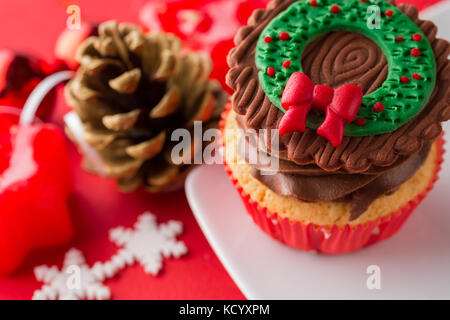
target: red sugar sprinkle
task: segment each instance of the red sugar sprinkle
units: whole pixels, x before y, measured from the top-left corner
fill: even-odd
[[[411,80],[406,76],[402,76],[400,79],[401,82],[403,83],[407,83]]]
[[[396,42],[400,42],[404,41],[404,37],[403,36],[399,36],[397,37],[396,38]]]
[[[283,64],[284,69],[285,68],[289,68],[291,64],[291,61],[290,60],[286,60]]]
[[[412,36],[412,40],[413,40],[417,42],[421,41],[422,39],[422,35],[418,33],[416,33]]]
[[[336,14],[340,12],[340,7],[337,5],[333,5],[332,7],[331,5],[330,11],[334,14]]]
[[[355,124],[359,126],[364,126],[366,124],[367,120],[364,118],[358,118],[355,120]]]
[[[419,74],[415,73],[412,75],[412,79],[413,78],[417,80],[420,80],[422,78]]]
[[[421,53],[421,51],[419,49],[415,48],[411,50],[411,55],[415,57],[419,57]]]
[[[266,36],[264,40],[266,44],[267,43],[271,43],[272,41],[272,37],[268,36]]]
[[[286,32],[283,32],[279,34],[279,39],[283,41],[286,41],[290,39],[290,35]]]
[[[315,7],[317,7],[317,1],[315,0],[311,0],[310,2],[310,6]]]
[[[382,112],[384,109],[384,105],[380,102],[378,102],[374,104],[373,109],[374,112]]]
[[[267,70],[267,75],[270,77],[274,77],[275,75],[275,69],[272,67],[268,67]]]
[[[391,10],[387,10],[385,13],[386,16],[388,17],[392,17],[394,12]]]

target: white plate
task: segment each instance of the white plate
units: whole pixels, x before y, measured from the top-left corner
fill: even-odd
[[[403,228],[392,238],[374,246],[350,254],[338,256],[325,256],[306,253],[289,248],[267,236],[252,222],[222,166],[217,165],[199,167],[190,174],[186,182],[186,194],[197,221],[220,260],[245,296],[250,299],[450,299],[450,199],[448,191],[450,187],[450,157],[447,152],[444,167],[434,189],[412,215]],[[367,286],[368,273],[367,268],[373,264],[380,268],[381,289],[369,290]],[[450,38],[443,33],[450,31],[446,19],[432,18],[441,24],[440,37]],[[427,18],[437,13],[443,16],[449,2],[437,9],[429,9]],[[446,134],[446,140],[450,142],[450,134]],[[450,126],[446,123],[447,133]]]

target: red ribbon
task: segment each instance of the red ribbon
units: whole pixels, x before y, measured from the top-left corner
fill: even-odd
[[[317,130],[317,134],[324,137],[331,142],[334,147],[340,146],[344,135],[344,124],[354,121],[362,103],[363,95],[361,88],[355,85],[344,85],[335,90],[329,86],[319,85],[315,85],[308,76],[300,72],[296,72],[291,75],[284,90],[281,101],[281,105],[287,111],[279,123],[279,133],[282,135],[298,131],[305,132],[307,116],[312,109],[320,110],[326,112],[325,120]]]

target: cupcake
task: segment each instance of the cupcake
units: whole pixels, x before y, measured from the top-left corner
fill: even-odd
[[[230,69],[226,82],[235,92],[221,122],[226,170],[254,221],[262,230],[274,238],[294,248],[330,254],[347,253],[378,242],[394,235],[432,188],[437,178],[443,158],[442,122],[450,119],[449,88],[449,42],[436,38],[437,27],[431,22],[419,20],[417,8],[409,5],[396,5],[394,1],[381,1],[376,5],[361,1],[336,0],[307,1],[273,0],[265,10],[257,10],[235,37],[235,47],[227,57]]]

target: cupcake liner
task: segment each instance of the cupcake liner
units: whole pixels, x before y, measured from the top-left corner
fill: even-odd
[[[247,195],[234,177],[225,160],[224,161],[225,169],[231,180],[238,192],[248,212],[256,224],[267,234],[279,241],[293,248],[308,251],[314,250],[320,253],[329,254],[341,254],[351,252],[361,248],[369,246],[379,242],[392,236],[398,231],[415,209],[432,189],[437,180],[443,159],[445,141],[442,135],[437,139],[437,150],[436,167],[433,178],[428,187],[414,199],[398,210],[382,218],[368,223],[355,226],[346,225],[345,227],[339,227],[336,225],[331,228],[322,226],[318,226],[312,223],[304,224],[298,221],[293,222],[286,218],[282,218],[275,212],[271,212],[253,200]],[[224,121],[229,111],[229,107],[223,114],[223,119],[220,125],[223,133],[225,123]]]

